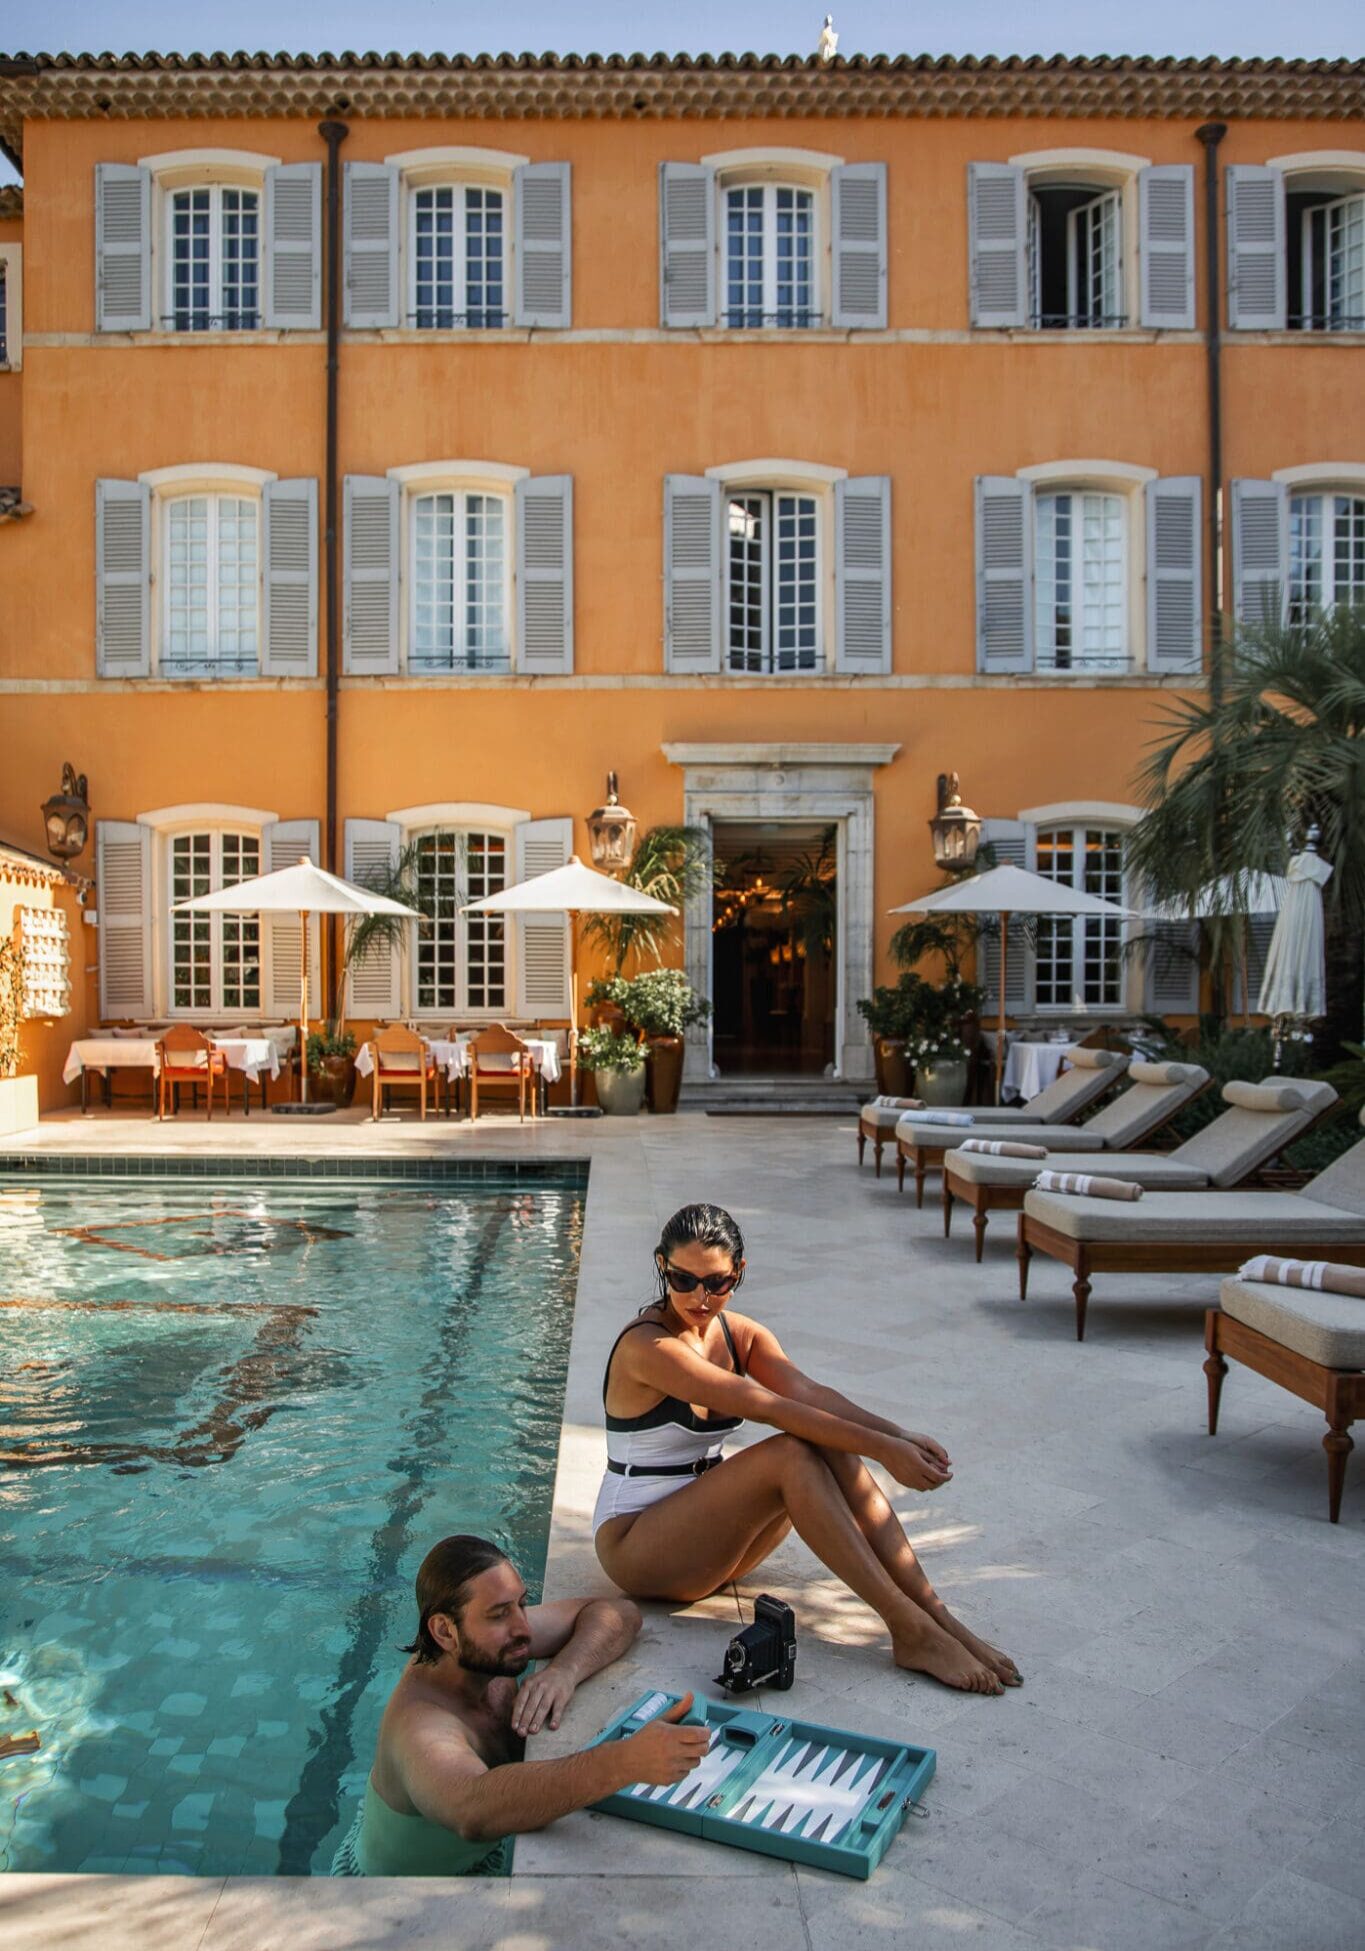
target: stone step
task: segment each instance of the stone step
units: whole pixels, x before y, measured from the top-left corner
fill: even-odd
[[[860,1103],[869,1095],[872,1087],[825,1078],[780,1077],[724,1078],[685,1083],[680,1098],[680,1110],[699,1111],[716,1116],[773,1115],[856,1116]]]

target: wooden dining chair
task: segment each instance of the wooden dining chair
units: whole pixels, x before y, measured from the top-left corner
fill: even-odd
[[[420,1116],[424,1121],[427,1115],[428,1085],[435,1092],[438,1087],[438,1071],[422,1036],[403,1025],[393,1024],[380,1030],[369,1043],[373,1060],[372,1083],[372,1115],[376,1121],[380,1118],[384,1089],[399,1086],[416,1086],[419,1092]]]
[[[507,1088],[516,1091],[520,1121],[524,1122],[529,1098],[532,1119],[537,1115],[533,1058],[524,1041],[501,1023],[479,1031],[468,1044],[468,1078],[471,1121],[478,1118],[480,1089],[490,1090]]]
[[[180,1084],[206,1085],[208,1120],[213,1116],[214,1085],[220,1077],[223,1084],[224,1114],[230,1114],[229,1066],[226,1054],[214,1047],[202,1031],[188,1024],[177,1024],[166,1030],[159,1039],[158,1121],[164,1119],[168,1089],[171,1093],[172,1115],[176,1115],[178,1107],[175,1091]]]

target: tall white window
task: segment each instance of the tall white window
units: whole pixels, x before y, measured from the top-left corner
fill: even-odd
[[[1339,604],[1365,605],[1365,496],[1329,492],[1293,493],[1289,501],[1290,520],[1288,621],[1299,626]]]
[[[411,509],[412,558],[409,669],[419,671],[507,669],[510,662],[509,611],[508,507],[506,496],[469,491],[448,491],[415,496]]]
[[[258,669],[260,590],[259,565],[259,501],[226,493],[177,496],[164,505],[163,583],[164,598],[160,663],[163,672],[181,675],[252,675]]]
[[[505,920],[499,915],[463,914],[465,904],[503,890],[508,880],[508,839],[500,833],[440,829],[417,836],[416,881],[421,904],[431,921],[417,932],[415,1006],[419,1014],[495,1011],[508,1007],[508,977]]]
[[[168,281],[169,323],[176,332],[256,329],[260,322],[260,195],[256,189],[214,184],[174,190],[167,195],[169,276]]]
[[[1122,920],[1103,917],[1040,917],[1036,923],[1035,1002],[1039,1009],[1117,1008],[1123,1004]],[[1123,901],[1122,836],[1119,830],[1079,825],[1042,829],[1036,834],[1036,872],[1054,881],[1116,903]]]
[[[409,265],[410,269],[409,315],[412,325],[424,329],[499,328],[506,323],[506,212],[503,191],[479,186],[454,184],[415,188],[410,195]]]
[[[171,939],[171,1004],[173,1011],[218,1013],[259,1010],[262,998],[260,921],[256,915],[175,913],[178,902],[236,885],[261,873],[260,836],[245,832],[209,831],[174,835],[170,841]]]
[[[1035,562],[1035,636],[1037,668],[1055,670],[1101,670],[1126,668],[1129,655],[1127,570],[1127,506],[1122,495],[1085,490],[1037,493],[1034,508]]]
[[[1289,298],[1287,322],[1291,329],[1365,331],[1365,194],[1335,195],[1291,190],[1287,194]]]
[[[756,672],[814,671],[821,665],[819,504],[815,496],[784,491],[747,491],[727,497],[727,554],[728,667],[733,671]]]
[[[1122,267],[1123,245],[1123,206],[1120,191],[1086,186],[1043,184],[1030,187],[1028,210],[1028,262],[1030,285],[1030,324],[1045,328],[1105,328],[1125,325]]]
[[[769,183],[727,187],[723,193],[725,228],[725,323],[740,328],[817,326],[820,322],[815,255],[815,197],[811,190]]]

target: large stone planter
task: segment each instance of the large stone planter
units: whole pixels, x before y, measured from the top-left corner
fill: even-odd
[[[926,1106],[948,1107],[961,1105],[965,1102],[969,1067],[967,1059],[963,1058],[918,1066],[915,1075],[915,1094],[921,1098]]]
[[[600,1069],[593,1071],[593,1077],[599,1106],[607,1116],[633,1116],[638,1114],[644,1102],[646,1079],[645,1067],[641,1066],[638,1070],[628,1072]]]
[[[38,1127],[39,1121],[38,1085],[36,1076],[25,1075],[0,1079],[0,1138]]]
[[[354,1099],[357,1083],[357,1075],[354,1058],[349,1056],[334,1055],[323,1058],[320,1082],[322,1090],[330,1094],[338,1110],[350,1108]],[[313,1074],[316,1080],[319,1075],[316,1069]]]
[[[682,1079],[685,1047],[683,1038],[671,1036],[651,1036],[648,1040],[648,1049],[646,1070],[648,1107],[653,1114],[671,1114],[676,1112]]]
[[[909,1095],[909,1068],[906,1060],[904,1039],[880,1035],[873,1038],[875,1073],[878,1092],[887,1096],[900,1097]]]

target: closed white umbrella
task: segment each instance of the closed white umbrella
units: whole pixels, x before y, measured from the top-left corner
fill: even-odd
[[[578,1106],[577,1029],[578,1010],[577,921],[582,914],[627,913],[676,913],[674,906],[585,866],[576,855],[564,866],[533,877],[467,905],[463,912],[522,913],[562,913],[567,917],[570,943],[571,999],[570,1056],[571,1106]]]
[[[1291,860],[1286,873],[1287,889],[1269,946],[1257,1007],[1261,1013],[1278,1020],[1288,1018],[1310,1021],[1326,1014],[1325,940],[1322,891],[1334,870],[1317,852],[1315,833],[1311,832],[1305,849]]]
[[[216,912],[265,914],[298,913],[301,943],[300,968],[301,1103],[307,1104],[308,971],[309,953],[308,924],[310,914],[337,914],[354,917],[375,914],[422,919],[419,912],[382,895],[336,877],[302,857],[296,865],[176,904],[176,912]]]
[[[925,896],[893,909],[890,913],[995,915],[999,918],[1001,947],[998,1029],[995,1056],[996,1098],[999,1102],[1005,1045],[1005,1002],[1008,956],[1008,927],[1012,915],[1074,915],[1124,919],[1130,911],[1091,894],[1012,865],[1002,865],[949,884]]]

